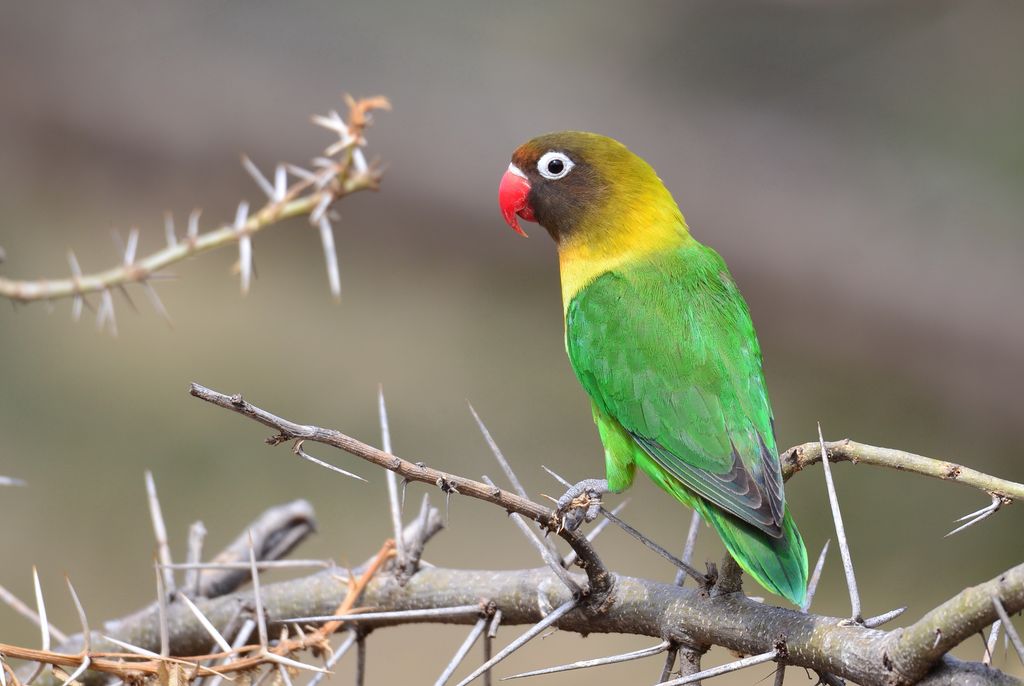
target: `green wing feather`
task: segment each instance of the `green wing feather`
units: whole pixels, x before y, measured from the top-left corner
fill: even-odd
[[[803,543],[786,510],[770,406],[761,367],[761,353],[747,307],[720,256],[695,241],[601,276],[575,295],[566,313],[566,344],[572,365],[594,404],[595,414],[609,456],[609,479],[613,487],[627,485],[632,471],[619,469],[636,464],[681,501],[697,508],[718,532],[737,561],[763,585],[791,599],[802,598],[808,570]]]

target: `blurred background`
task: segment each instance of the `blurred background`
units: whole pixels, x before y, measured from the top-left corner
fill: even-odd
[[[336,228],[344,294],[339,306],[329,296],[318,235],[300,219],[255,238],[258,281],[244,299],[230,270],[236,251],[219,251],[172,268],[178,280],[156,284],[175,322],[169,329],[138,291],[139,316],[120,301],[117,339],[70,320],[70,302],[0,309],[0,474],[27,479],[29,488],[0,490],[0,583],[29,600],[32,563],[39,566],[55,624],[70,630],[77,624],[60,576],[70,573],[94,622],[126,613],[152,599],[151,537],[142,472],[153,470],[178,558],[191,521],[205,521],[211,553],[267,506],[304,496],[316,506],[321,530],[298,554],[358,564],[389,535],[384,474],[341,453],[310,451],[369,478],[369,485],[343,480],[262,443],[267,430],[187,396],[189,381],[236,393],[294,420],[333,426],[377,444],[377,383],[386,389],[396,453],[465,476],[499,475],[465,405],[472,401],[533,495],[561,493],[540,464],[575,479],[600,475],[604,465],[587,403],[565,359],[555,250],[539,226],[523,241],[506,228],[496,206],[496,186],[514,147],[538,133],[568,128],[596,130],[622,140],[656,168],[679,202],[696,236],[723,253],[750,304],[763,348],[782,447],[812,440],[818,420],[830,440],[844,437],[950,459],[1021,482],[1019,389],[1024,378],[1024,231],[1023,44],[1024,5],[1012,2],[593,2],[293,3],[268,5],[226,0],[214,3],[6,3],[0,10],[0,239],[8,278],[65,277],[68,247],[91,272],[117,263],[110,230],[141,226],[143,253],[163,247],[162,212],[203,207],[203,228],[231,219],[238,200],[262,198],[237,161],[243,151],[268,171],[276,161],[305,162],[331,140],[308,116],[342,106],[341,93],[388,95],[395,105],[370,131],[368,152],[388,165],[382,190],[344,199]],[[907,605],[906,624],[959,590],[1021,562],[1021,513],[1016,506],[949,540],[953,519],[988,504],[987,496],[966,487],[845,463],[835,471],[867,614]],[[535,553],[496,508],[454,497],[449,529],[428,548],[427,559],[447,566],[537,567]],[[461,628],[383,630],[368,642],[370,684],[433,681],[466,632]],[[650,639],[556,634],[517,653],[499,669],[501,675],[650,645]],[[639,479],[626,518],[665,546],[680,549],[690,515]],[[820,468],[793,478],[786,491],[813,558],[833,533]],[[674,571],[616,530],[607,532],[598,547],[618,572],[669,580]],[[651,683],[663,662],[654,660],[547,678],[546,683]],[[838,557],[830,556],[813,610],[842,616],[849,608]],[[35,644],[36,629],[2,605],[0,641]],[[713,533],[702,534],[697,561],[722,555]],[[977,638],[956,653],[980,660],[984,646]],[[754,683],[771,669],[738,674],[731,683]],[[335,682],[347,683],[354,661],[345,660]],[[786,683],[804,683],[803,670],[790,670]],[[718,649],[704,665],[731,659]]]

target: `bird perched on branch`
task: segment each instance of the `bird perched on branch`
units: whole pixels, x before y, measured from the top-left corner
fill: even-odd
[[[631,485],[637,467],[683,504],[695,509],[717,532],[735,561],[764,587],[800,605],[807,585],[807,551],[785,502],[771,409],[763,375],[761,352],[748,308],[720,255],[692,237],[681,211],[653,169],[616,140],[586,132],[562,132],[539,136],[517,148],[499,186],[499,201],[506,223],[525,237],[518,219],[540,223],[558,246],[568,356],[579,380],[591,399],[593,414],[605,451],[606,479],[581,481],[558,502],[563,513],[579,495],[622,491]]]

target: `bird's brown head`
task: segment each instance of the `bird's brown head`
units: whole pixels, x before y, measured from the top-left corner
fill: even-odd
[[[521,235],[526,235],[517,220],[535,221],[543,226],[557,243],[561,244],[570,239],[587,239],[580,234],[602,230],[610,216],[626,216],[637,204],[659,200],[658,195],[663,194],[674,204],[652,168],[642,159],[616,140],[593,133],[566,131],[539,136],[522,145],[516,150],[499,186],[499,203],[506,222]]]

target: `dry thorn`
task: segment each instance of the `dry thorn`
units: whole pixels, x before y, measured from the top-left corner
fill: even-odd
[[[573,599],[562,604],[525,632],[489,660],[475,670],[457,686],[465,686],[506,658],[557,621],[563,616],[575,608],[577,604],[577,600]]]
[[[65,579],[79,618],[83,640],[83,654],[88,654],[91,650],[91,632],[84,608],[76,591],[68,575],[65,573]]]
[[[326,670],[331,670],[337,663],[348,651],[355,642],[357,638],[357,633],[350,631],[348,636],[342,644],[335,650],[331,654],[325,665]],[[314,675],[307,686],[318,686],[322,679],[330,673],[328,671]]]
[[[522,673],[506,677],[501,680],[508,680],[549,674],[620,663],[649,657],[660,654],[671,648],[671,642],[663,641],[651,647],[616,655],[571,663]]]
[[[812,602],[818,586],[829,547],[831,539],[827,539],[820,553],[808,583],[804,601],[801,607],[801,612],[807,613]]]
[[[1003,497],[990,492],[991,503],[986,507],[959,518],[956,522],[966,522],[948,533],[943,537],[949,537],[966,529],[982,521],[995,514],[1001,508],[1004,503]]]
[[[367,483],[367,479],[312,456],[304,452],[302,448],[305,440],[297,440],[294,444],[292,452],[296,455],[306,460],[325,468],[348,477],[356,479]]]
[[[488,616],[482,616],[477,621],[440,676],[435,682],[435,686],[444,686],[475,643],[484,631],[488,622]]]
[[[819,441],[822,453],[822,464],[825,475],[827,490],[841,556],[851,603],[851,621],[859,624],[863,622],[860,600],[851,556],[832,475],[827,451],[820,424],[818,425]]]
[[[681,686],[694,683],[704,679],[736,671],[774,660],[778,657],[779,651],[775,649],[762,654],[749,657],[716,667],[705,670],[673,680],[662,682],[656,686]]]
[[[867,628],[875,628],[883,625],[902,615],[906,611],[907,607],[901,607],[876,616],[864,619],[862,624]]]
[[[190,594],[198,598],[200,591],[201,563],[203,543],[207,532],[202,521],[197,521],[190,526],[188,538],[188,547],[185,570],[184,588]]]
[[[991,597],[992,603],[995,608],[1004,628],[1006,635],[1012,643],[1022,664],[1024,664],[1024,643],[1012,623],[1000,599],[997,595],[993,594]]]
[[[684,564],[691,565],[694,550],[699,532],[699,528],[702,520],[698,512],[694,510],[691,515],[691,519],[681,559]],[[683,586],[687,575],[683,570],[677,570],[674,583],[678,586]]]
[[[42,628],[42,621],[38,613],[32,609],[8,590],[0,584],[0,600],[16,612],[38,626]],[[66,642],[68,639],[67,635],[51,623],[49,626],[49,630],[52,636],[62,643]]]
[[[163,583],[168,594],[175,590],[173,570],[169,567],[172,563],[166,528],[153,476],[151,471],[145,470],[145,482],[147,497],[154,535],[157,543],[159,562],[163,567]]]
[[[406,559],[403,537],[403,526],[398,492],[397,477],[393,471],[385,470],[391,519],[393,528],[396,554],[396,564],[398,569],[405,571]],[[378,386],[378,410],[383,452],[392,453],[392,447],[388,416],[385,398],[382,385]]]
[[[321,214],[318,220],[318,226],[327,269],[330,291],[334,299],[340,303],[341,297],[341,288],[339,264],[332,226],[326,214]]]
[[[77,322],[84,306],[92,307],[86,297],[87,293],[101,293],[133,283],[142,284],[159,277],[161,271],[194,255],[237,243],[239,247],[242,290],[246,293],[255,274],[252,268],[252,235],[292,217],[309,216],[315,226],[320,224],[324,245],[329,248],[327,257],[333,295],[338,298],[340,287],[329,224],[321,224],[327,210],[334,201],[354,192],[377,189],[381,171],[368,166],[361,147],[366,144],[361,132],[368,123],[366,113],[382,100],[352,101],[352,120],[359,123],[346,125],[335,112],[330,120],[341,122],[345,143],[339,147],[332,143],[327,154],[338,154],[337,158],[321,158],[318,162],[319,172],[314,174],[294,167],[296,182],[288,187],[288,165],[276,166],[272,184],[248,158],[243,158],[243,165],[269,199],[259,210],[241,220],[200,233],[197,210],[190,215],[184,240],[177,239],[171,214],[164,213],[165,247],[145,256],[137,256],[138,231],[134,228],[115,268],[91,274],[83,274],[73,253],[69,254],[70,279],[22,281],[0,278],[0,297],[6,297],[14,303],[72,298],[72,315]],[[111,321],[110,307],[102,306],[102,323],[108,326]]]
[[[562,565],[560,558],[553,556],[548,548],[543,544],[542,540],[526,523],[518,513],[510,513],[510,517],[530,543],[538,552],[544,561],[575,597],[580,597],[583,589]],[[486,476],[482,476],[482,480],[489,485],[493,485],[493,481]]]
[[[232,653],[232,647],[222,635],[188,596],[180,592],[178,596],[186,605],[210,636],[223,652],[228,653]]]

